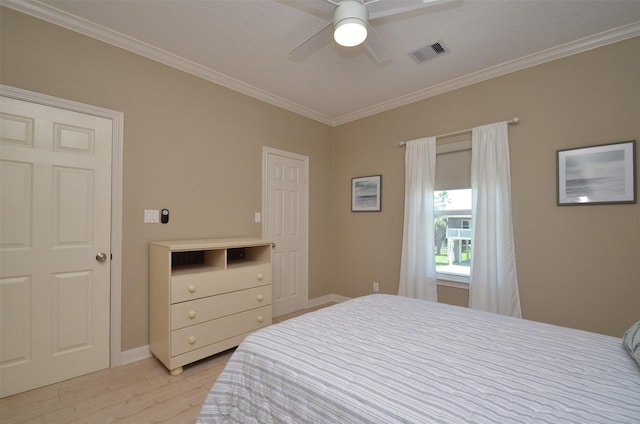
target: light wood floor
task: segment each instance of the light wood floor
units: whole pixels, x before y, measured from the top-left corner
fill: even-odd
[[[232,349],[184,367],[184,371],[180,376],[172,377],[160,362],[154,358],[150,358],[116,368],[108,369],[5,398],[0,400],[0,420],[1,424],[26,423],[131,423],[137,424],[150,423],[194,423],[207,394],[233,352]],[[306,310],[273,319],[276,323],[328,305]]]

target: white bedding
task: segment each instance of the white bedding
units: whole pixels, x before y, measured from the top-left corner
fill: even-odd
[[[355,299],[268,327],[250,335],[238,348],[206,398],[198,423],[538,423],[640,423],[640,367],[622,347],[622,339],[436,303],[388,295],[372,295]]]

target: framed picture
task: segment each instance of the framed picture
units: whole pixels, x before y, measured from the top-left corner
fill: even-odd
[[[636,140],[623,142],[557,151],[558,188],[558,205],[608,204],[616,203],[637,203],[635,182],[636,178],[635,151]]]
[[[375,175],[373,176],[369,176],[352,178],[352,212],[377,211],[381,211],[381,175]]]

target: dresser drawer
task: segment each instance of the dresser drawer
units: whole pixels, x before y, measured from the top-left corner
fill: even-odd
[[[171,277],[171,303],[176,303],[205,297],[259,286],[271,284],[271,264],[260,264],[233,269],[229,269],[176,276]]]
[[[271,305],[263,307],[213,320],[176,330],[171,332],[171,357],[212,344],[239,334],[253,331],[271,324]]]
[[[272,298],[272,285],[266,285],[258,287],[194,300],[171,305],[171,329],[174,330],[240,312],[271,304]]]

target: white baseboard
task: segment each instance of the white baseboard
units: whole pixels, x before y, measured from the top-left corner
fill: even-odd
[[[312,299],[309,299],[308,302],[307,307],[310,308],[316,307],[328,303],[340,303],[350,299],[350,298],[334,294],[329,294],[331,295],[327,295]]]
[[[145,345],[126,351],[121,352],[120,359],[120,364],[116,365],[117,366],[124,365],[148,358],[153,356],[148,345]],[[312,299],[309,299],[307,307],[310,308],[322,305],[328,303],[340,303],[350,299],[350,298],[333,294],[328,295]]]
[[[146,346],[141,346],[130,350],[121,352],[121,363],[118,365],[124,365],[152,357],[152,354],[148,345],[144,345]]]

